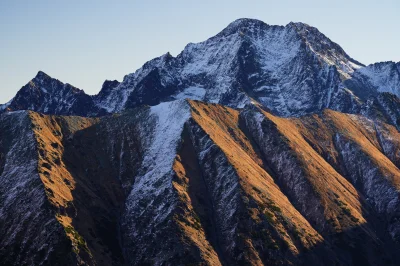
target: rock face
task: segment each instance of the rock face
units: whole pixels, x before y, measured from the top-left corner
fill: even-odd
[[[400,265],[400,233],[400,100],[399,63],[386,62],[365,66],[348,56],[340,47],[314,28],[302,23],[290,23],[285,26],[272,26],[256,20],[241,19],[232,23],[220,33],[202,43],[190,44],[176,57],[166,54],[150,61],[122,81],[105,81],[99,95],[90,96],[41,72],[8,103],[0,106],[0,265]]]
[[[400,126],[400,98],[390,93],[384,92],[386,93],[380,93],[376,96],[369,97],[367,101],[363,104],[361,110],[361,114],[375,120],[385,122],[396,126],[399,130]]]
[[[365,66],[347,55],[343,49],[315,28],[303,23],[290,23],[285,26],[275,26],[253,19],[240,19],[233,22],[218,34],[203,42],[195,44],[191,43],[175,58],[168,53],[144,64],[142,68],[124,77],[123,81],[106,81],[98,95],[88,96],[84,92],[49,77],[42,72],[22,89],[11,102],[2,106],[0,110],[31,110],[43,113],[63,115],[100,116],[110,113],[116,113],[145,104],[153,106],[163,102],[187,98],[226,105],[235,108],[242,108],[250,102],[258,102],[273,113],[280,116],[298,116],[320,112],[327,108],[342,112],[360,114],[371,97],[378,97],[382,93],[390,93],[400,97],[400,84],[399,63],[386,62]],[[377,109],[370,117],[375,117],[386,110]],[[393,109],[399,109],[397,104]],[[389,118],[387,122],[392,123]]]
[[[56,79],[52,78],[43,72],[39,71],[35,78],[25,85],[10,102],[4,105],[1,109],[9,111],[24,110],[31,110],[40,112],[46,114],[72,115],[85,116],[105,115],[106,111],[96,106],[91,96],[89,96],[82,91],[68,84],[65,84]]]
[[[50,265],[73,264],[77,262],[63,229],[57,221],[56,217],[50,208],[46,189],[41,180],[38,165],[39,160],[37,143],[32,129],[33,125],[30,115],[27,111],[5,114],[0,117],[0,173],[1,177],[0,196],[0,265],[36,265],[43,263]],[[58,258],[63,257],[63,262]]]
[[[217,103],[239,108],[254,99],[279,115],[298,115],[318,111],[327,108],[350,110],[354,108],[349,104],[356,100],[341,84],[341,79],[350,77],[354,70],[364,66],[352,59],[338,46],[314,28],[302,23],[291,23],[285,26],[271,26],[257,20],[241,19],[232,23],[220,33],[204,42],[196,44],[190,44],[176,57],[167,54],[148,62],[141,69],[125,77],[123,82],[106,96],[97,101],[98,105],[112,112],[116,112],[142,104],[152,105],[171,99],[188,98]]]
[[[351,79],[348,80],[344,83],[348,86],[361,98],[366,98],[367,96],[379,94],[377,93],[382,92],[388,92],[395,95],[400,96],[400,63],[388,62],[382,62],[366,66],[368,67],[361,68],[354,72]]]
[[[277,117],[255,105],[248,105],[240,111],[225,106],[197,101],[178,100],[151,107],[142,107],[117,115],[100,118],[85,118],[41,115],[33,112],[14,112],[1,114],[0,177],[2,181],[0,219],[1,236],[0,257],[3,265],[77,265],[177,265],[194,264],[217,265],[304,265],[397,265],[400,260],[398,255],[400,228],[398,221],[400,172],[400,134],[395,127],[359,116],[327,110],[320,114],[296,118]]]

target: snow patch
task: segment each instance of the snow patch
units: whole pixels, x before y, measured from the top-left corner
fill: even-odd
[[[187,98],[195,100],[203,100],[206,93],[205,89],[201,87],[191,87],[187,88],[173,97],[176,99],[187,99]]]
[[[167,218],[174,206],[168,204],[167,198],[171,198],[169,202],[174,202],[174,193],[172,187],[172,178],[173,172],[172,168],[176,155],[178,146],[181,140],[181,136],[184,125],[190,116],[190,107],[186,100],[178,100],[170,102],[166,102],[150,108],[148,118],[143,120],[139,126],[142,128],[140,133],[144,150],[144,156],[142,165],[127,201],[128,215],[140,216],[146,213],[154,217],[153,223],[157,224]],[[147,212],[153,212],[153,201],[158,197],[163,197],[168,205],[161,204],[158,208],[162,208],[162,211],[150,214]],[[142,201],[146,201],[148,206],[143,206]]]
[[[385,63],[379,63],[367,66],[358,70],[356,74],[360,74],[366,78],[370,83],[372,85],[376,88],[378,92],[389,92],[396,95],[400,98],[400,75],[398,71],[394,71],[395,67],[394,63],[390,62]]]

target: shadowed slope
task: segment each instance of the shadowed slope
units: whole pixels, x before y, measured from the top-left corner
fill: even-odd
[[[108,265],[166,265],[189,264],[214,265],[383,265],[395,265],[400,261],[398,257],[400,226],[397,218],[400,214],[399,195],[399,168],[400,134],[394,127],[358,116],[327,110],[322,114],[293,119],[276,117],[251,104],[239,111],[221,105],[192,101],[181,100],[150,107],[142,107],[117,115],[95,119],[41,115],[33,112],[1,114],[0,137],[0,164],[1,184],[0,223],[3,241],[0,254],[7,263],[54,265],[55,258],[65,257],[65,264]],[[24,206],[29,206],[27,213],[38,213],[35,217],[23,215]],[[16,157],[25,165],[21,168],[16,166]],[[25,185],[32,188],[28,194]],[[28,239],[38,239],[37,243]]]

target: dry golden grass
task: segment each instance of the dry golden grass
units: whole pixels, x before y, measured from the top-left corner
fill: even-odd
[[[288,145],[304,171],[304,178],[312,187],[320,201],[326,221],[330,221],[332,227],[335,231],[340,232],[365,224],[361,196],[352,184],[334,168],[339,162],[339,155],[332,140],[339,134],[358,147],[396,188],[400,190],[400,172],[397,166],[384,155],[375,131],[369,127],[359,117],[326,110],[323,115],[314,115],[298,119],[281,118],[261,110],[266,119],[275,124],[279,135]],[[243,197],[256,202],[256,206],[248,207],[248,216],[254,224],[262,224],[262,219],[267,218],[268,222],[279,237],[287,246],[291,254],[295,256],[300,254],[302,248],[310,249],[323,242],[323,238],[291,203],[268,172],[260,156],[239,126],[239,111],[216,104],[208,104],[196,101],[188,101],[191,107],[193,119],[223,153],[229,163],[235,170]],[[64,152],[63,144],[67,136],[76,132],[90,127],[97,123],[98,119],[46,116],[31,112],[30,115],[38,147],[38,171],[45,188],[48,199],[57,211],[57,219],[66,230],[66,234],[72,242],[75,251],[79,254],[79,249],[85,249],[90,256],[90,251],[84,240],[73,227],[74,191],[79,184],[68,170],[63,160]],[[191,189],[191,179],[198,178],[192,171],[201,171],[192,165],[197,163],[197,157],[187,150],[178,152],[173,167],[176,176],[172,184],[182,204],[182,215],[175,220],[182,234],[186,244],[196,248],[206,265],[221,265],[218,255],[197,215],[198,210]],[[244,254],[252,265],[263,265],[257,250],[257,242],[248,234],[244,239],[244,246],[248,252]],[[397,150],[400,150],[400,134],[393,126],[383,125],[385,137],[391,138]],[[83,183],[83,189],[89,193],[95,193],[87,189]],[[329,162],[323,158],[330,157]]]
[[[67,211],[75,208],[72,192],[75,188],[76,182],[71,174],[67,169],[63,161],[63,155],[64,151],[63,142],[63,133],[72,134],[75,132],[89,127],[96,123],[97,119],[91,119],[75,117],[68,117],[62,118],[64,123],[68,125],[69,132],[63,132],[57,117],[51,116],[45,116],[34,112],[30,112],[30,116],[33,126],[33,130],[38,146],[38,169],[39,175],[46,190],[46,194],[50,203],[57,209],[57,219],[66,230],[66,234],[70,239],[73,245],[75,252],[79,253],[79,248],[84,248],[89,251],[86,244],[76,232],[72,224],[72,220]]]
[[[335,170],[305,139],[306,136],[309,141],[313,139],[313,135],[306,130],[304,130],[304,126],[300,119],[289,119],[277,117],[263,111],[264,116],[274,123],[279,131],[289,142],[290,148],[295,152],[297,159],[301,162],[306,174],[306,177],[320,198],[321,203],[324,208],[324,213],[327,220],[333,220],[335,223],[335,230],[340,231],[344,230],[349,227],[353,227],[366,222],[362,214],[362,207],[360,201],[360,196],[352,184]],[[313,116],[319,130],[318,134],[324,134],[319,138],[328,140],[332,138],[327,132],[333,133],[317,116]],[[350,211],[343,214],[343,205]],[[320,142],[315,142],[315,147],[319,147]],[[339,215],[345,219],[338,219]],[[336,152],[332,151],[333,155]]]
[[[352,115],[349,115],[329,110],[325,112],[326,118],[331,121],[337,132],[338,132],[359,146],[362,151],[366,154],[382,173],[392,184],[395,188],[400,189],[400,170],[394,165],[392,161],[383,154],[378,140],[376,134],[375,130],[367,130],[360,117]],[[400,134],[394,127],[386,125],[386,127],[395,141],[400,139]]]
[[[179,154],[174,162],[173,169],[176,174],[177,180],[172,183],[179,196],[181,201],[186,205],[183,209],[184,214],[180,218],[176,220],[179,226],[183,233],[191,243],[188,245],[194,245],[198,248],[203,261],[208,265],[221,265],[221,263],[216,252],[207,239],[203,228],[196,219],[197,215],[193,213],[195,213],[191,199],[189,195],[189,178],[185,168],[182,163]]]
[[[195,121],[209,136],[213,141],[224,153],[229,162],[234,168],[240,178],[240,186],[247,196],[251,197],[257,202],[259,206],[269,206],[273,205],[280,209],[281,215],[291,221],[293,227],[300,229],[303,233],[300,238],[302,245],[309,248],[315,245],[323,240],[316,230],[314,230],[307,220],[296,210],[285,195],[281,191],[272,178],[264,169],[262,161],[245,135],[239,128],[239,112],[235,110],[219,105],[207,104],[195,101],[189,101],[192,108],[192,116]],[[288,230],[287,225],[281,223],[279,219],[275,219],[274,226],[280,237],[287,243],[289,248],[293,254],[299,254],[293,240],[287,232]],[[257,222],[260,212],[271,212],[267,209],[255,209],[251,211],[253,219]],[[248,239],[249,245],[252,246],[251,239]]]

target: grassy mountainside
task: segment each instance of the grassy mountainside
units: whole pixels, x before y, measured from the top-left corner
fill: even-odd
[[[99,265],[176,265],[183,264],[206,265],[301,265],[305,264],[328,265],[394,265],[398,263],[400,225],[398,221],[399,197],[400,133],[393,126],[369,120],[363,117],[327,110],[320,114],[296,118],[279,118],[254,105],[238,110],[215,104],[182,100],[155,107],[142,107],[117,115],[101,118],[49,116],[31,112],[10,113],[1,115],[0,169],[1,179],[0,230],[2,239],[0,256],[3,265],[70,264]]]

